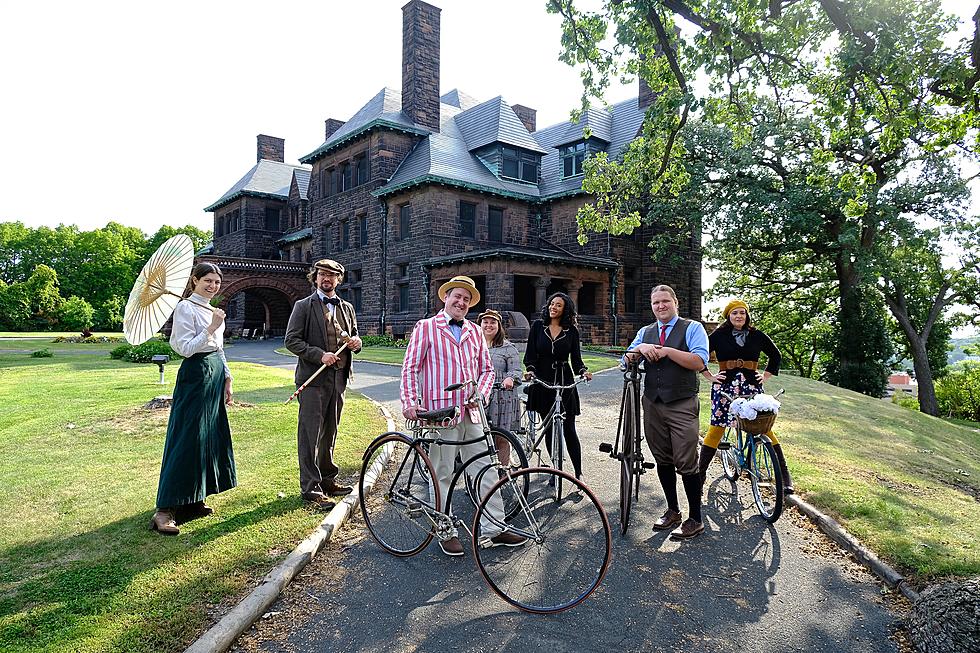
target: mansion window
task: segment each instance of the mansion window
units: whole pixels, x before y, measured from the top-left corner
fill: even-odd
[[[362,154],[354,159],[354,186],[358,186],[368,182],[368,175],[367,156]]]
[[[537,184],[538,176],[539,157],[538,155],[520,151],[514,148],[506,147],[501,147],[501,176]]]
[[[265,207],[265,230],[277,232],[280,231],[280,209]]]
[[[350,246],[350,223],[347,219],[340,223],[340,251],[347,251]]]
[[[410,204],[404,204],[399,207],[398,228],[397,239],[404,240],[410,237],[411,219],[411,208]]]
[[[491,242],[503,242],[503,209],[494,207],[488,208],[488,240]]]
[[[341,167],[342,187],[338,188],[338,192],[348,190],[353,188],[352,177],[352,168],[349,162],[345,162]]]
[[[462,237],[475,238],[476,233],[475,229],[476,221],[476,205],[472,203],[459,201],[459,218],[460,234]]]
[[[587,151],[586,143],[584,141],[561,147],[559,151],[564,179],[570,177],[583,174],[584,170],[583,166]]]
[[[410,310],[410,286],[406,283],[398,284],[397,304],[396,311],[399,312],[406,312]]]
[[[368,246],[368,222],[367,215],[362,215],[358,217],[359,246]]]

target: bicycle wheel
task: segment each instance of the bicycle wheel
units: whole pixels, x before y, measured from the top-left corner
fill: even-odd
[[[737,449],[738,443],[735,431],[735,427],[727,427],[721,442],[728,443],[729,448],[719,448],[719,454],[721,458],[724,476],[731,482],[735,482],[739,477],[741,469],[738,460]]]
[[[527,469],[530,465],[518,438],[508,431],[497,428],[491,428],[499,451],[499,440],[506,440],[510,445],[510,459],[507,466],[511,470]],[[496,473],[503,473],[502,468],[497,468],[488,464],[476,474],[474,478],[464,472],[466,493],[475,507],[478,507],[480,497],[476,489],[483,486],[483,480],[486,474],[492,470]],[[505,506],[505,512],[508,517],[521,507],[518,501]],[[527,497],[528,485],[526,477],[521,484],[523,495]],[[500,478],[494,477],[494,483]],[[505,461],[501,461],[502,466]]]
[[[622,411],[622,431],[620,435],[620,440],[623,444],[623,450],[621,458],[620,485],[621,535],[625,535],[628,529],[632,504],[638,493],[640,458],[641,453],[638,449],[639,435],[639,426],[635,417],[635,398],[632,392],[627,392],[624,396]]]
[[[573,607],[587,598],[602,581],[611,560],[611,529],[603,508],[590,489],[570,475],[548,468],[537,467],[515,472],[511,478],[501,480],[481,503],[473,524],[474,555],[481,574],[493,591],[513,606],[531,613],[554,613]],[[523,507],[506,523],[507,531],[529,538],[521,547],[492,546],[486,534],[498,531],[502,525],[486,513],[489,501],[496,493],[505,502],[510,498],[517,498]],[[568,487],[575,489],[563,499],[557,500],[551,490],[557,475]],[[519,483],[523,477],[529,478],[529,492],[526,498],[519,497]]]
[[[397,556],[411,556],[425,548],[434,537],[434,525],[431,516],[439,505],[439,488],[434,485],[430,491],[429,479],[434,477],[434,471],[428,457],[417,443],[406,435],[392,432],[384,434],[373,441],[364,454],[360,482],[361,511],[370,533],[382,548]],[[373,492],[369,495],[365,490],[374,482]],[[419,473],[419,468],[425,469],[424,475]]]
[[[520,420],[518,428],[514,433],[518,438],[524,451],[529,457],[533,455],[536,432],[537,415],[534,411],[529,409],[525,398],[520,399]]]
[[[772,523],[778,519],[783,509],[784,493],[782,475],[777,460],[776,454],[770,441],[763,436],[753,436],[755,440],[749,470],[753,494],[756,505],[761,515],[767,522]]]

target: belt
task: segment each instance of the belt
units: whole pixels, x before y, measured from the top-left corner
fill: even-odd
[[[736,360],[719,361],[719,367],[721,371],[736,369],[742,368],[740,369],[757,370],[758,368],[758,361],[748,361],[741,359],[734,359]]]

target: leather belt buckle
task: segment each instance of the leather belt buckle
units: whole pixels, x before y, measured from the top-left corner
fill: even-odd
[[[740,358],[735,360],[735,367],[738,368],[744,368],[745,366],[745,361]]]

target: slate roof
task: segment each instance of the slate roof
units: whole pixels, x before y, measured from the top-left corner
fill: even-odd
[[[301,240],[312,237],[312,227],[307,227],[285,235],[276,241],[277,244],[285,244]]]
[[[440,97],[440,103],[447,104],[465,110],[473,107],[479,104],[478,100],[456,89],[453,90],[445,94]]]
[[[491,259],[499,259],[532,260],[547,263],[604,269],[615,269],[619,267],[619,263],[614,260],[602,257],[571,254],[566,252],[550,251],[534,248],[507,245],[491,249],[480,250],[430,258],[422,262],[423,267],[431,268],[473,261]]]
[[[311,175],[311,171],[307,169],[295,169],[294,173],[297,183],[299,198],[302,201],[308,200],[308,192]]]
[[[214,203],[204,209],[204,211],[213,211],[243,195],[275,198],[284,200],[288,199],[289,190],[294,171],[306,171],[308,181],[309,168],[262,159]]]
[[[454,119],[470,152],[487,145],[497,142],[510,145],[533,152],[548,154],[534,139],[509,105],[499,96],[458,114]]]
[[[532,135],[542,147],[549,150],[549,154],[543,157],[541,167],[541,181],[539,188],[541,196],[545,198],[581,192],[582,175],[563,179],[558,147],[582,138],[583,123],[576,124],[567,121],[535,131]],[[610,158],[617,158],[622,154],[626,147],[636,136],[643,122],[644,111],[638,108],[637,99],[634,97],[606,108],[590,108],[588,115],[588,124],[592,127],[594,135],[607,141],[608,145],[605,149]],[[568,139],[575,133],[575,138]]]

